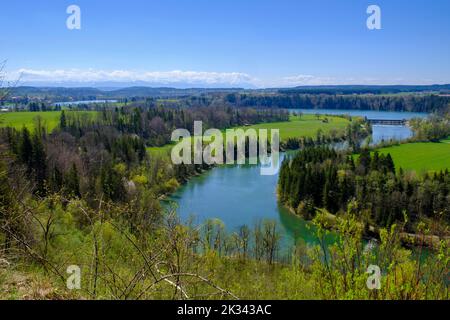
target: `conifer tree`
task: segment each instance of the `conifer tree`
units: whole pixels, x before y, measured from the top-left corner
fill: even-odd
[[[61,113],[60,120],[60,127],[63,131],[67,126],[67,122],[66,117],[64,109]]]
[[[31,172],[31,163],[32,157],[33,147],[29,130],[25,127],[23,127],[21,133],[20,141],[19,146],[19,155],[18,155],[21,162],[27,166],[27,173],[30,174]]]
[[[34,175],[36,183],[36,189],[37,193],[41,195],[45,193],[45,183],[47,171],[46,155],[45,148],[43,144],[42,139],[38,134],[34,134],[32,140],[33,147],[32,150],[31,165]]]
[[[77,168],[75,164],[73,164],[66,177],[66,184],[67,192],[68,192],[70,196],[79,197],[81,196],[80,189],[80,184],[78,172]]]

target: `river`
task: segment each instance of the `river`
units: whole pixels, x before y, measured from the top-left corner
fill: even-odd
[[[270,219],[277,222],[282,238],[282,246],[286,248],[296,241],[303,241],[308,244],[318,243],[311,223],[291,213],[279,204],[277,200],[276,189],[278,176],[261,176],[259,165],[236,165],[234,166],[219,166],[197,177],[192,178],[187,184],[178,189],[167,201],[176,203],[178,213],[182,220],[186,221],[192,217],[196,223],[201,223],[207,219],[217,218],[224,222],[228,232],[237,231],[240,226],[245,225],[252,227],[257,220]],[[364,116],[375,119],[410,119],[416,117],[425,117],[427,114],[391,112],[320,110],[303,110],[295,109],[304,113],[347,114],[354,116]],[[412,133],[409,128],[402,126],[373,126],[374,132],[373,140],[378,142],[382,140],[397,139],[401,140],[410,137]]]

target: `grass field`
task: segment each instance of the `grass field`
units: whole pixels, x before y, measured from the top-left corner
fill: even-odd
[[[147,148],[147,152],[155,156],[169,156],[172,148],[174,146],[171,144],[167,144],[167,145],[160,147],[149,147]]]
[[[390,153],[397,168],[402,168],[405,170],[413,170],[417,172],[436,171],[445,170],[446,168],[450,168],[450,138],[437,143],[428,142],[426,143],[412,143],[389,147],[380,149],[379,152],[385,154]]]
[[[36,117],[39,116],[41,117],[47,130],[50,131],[54,129],[58,124],[61,112],[59,111],[51,111],[47,112],[12,112],[0,114],[0,126],[5,127],[13,127],[17,129],[21,129],[25,125],[29,130],[33,129]]]
[[[262,129],[280,129],[280,137],[282,141],[290,138],[309,137],[315,137],[320,128],[324,134],[328,133],[333,129],[339,131],[345,129],[349,123],[349,120],[339,117],[325,116],[321,115],[319,119],[314,115],[307,114],[300,116],[291,116],[289,121],[284,122],[264,123],[243,128],[246,129],[252,128],[257,130]],[[324,117],[328,119],[328,123],[323,122]]]
[[[33,130],[35,126],[35,120],[38,116],[42,118],[45,127],[48,132],[50,132],[58,126],[60,118],[61,111],[49,111],[47,112],[18,112],[0,113],[0,127],[12,127],[17,129],[21,129],[24,126],[28,128],[29,130]],[[94,111],[81,111],[79,112],[87,113],[96,112]],[[66,111],[66,113],[73,112],[78,112],[76,111]]]
[[[244,130],[253,129],[257,131],[260,129],[280,129],[280,138],[282,141],[290,138],[309,137],[315,137],[319,129],[321,129],[323,133],[328,133],[333,129],[337,130],[338,132],[344,130],[350,122],[348,120],[340,117],[326,116],[321,115],[319,119],[314,115],[302,115],[301,117],[297,116],[291,116],[289,121],[283,122],[263,123],[246,127],[238,127]],[[174,145],[170,144],[162,147],[152,147],[147,149],[150,154],[157,155],[168,155]],[[328,123],[323,122],[324,118],[328,118]],[[269,132],[269,140],[270,138],[270,130]]]

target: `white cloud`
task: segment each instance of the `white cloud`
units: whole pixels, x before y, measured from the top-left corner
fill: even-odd
[[[15,73],[20,74],[22,82],[43,83],[60,83],[69,82],[74,83],[113,82],[144,82],[150,84],[163,84],[168,86],[177,84],[215,86],[233,86],[256,87],[260,88],[269,87],[290,87],[304,85],[316,85],[329,84],[333,83],[334,79],[325,77],[317,77],[310,75],[299,75],[284,77],[277,77],[269,79],[259,79],[248,74],[239,72],[210,72],[188,71],[175,70],[173,71],[146,71],[114,70],[110,71],[91,69],[60,69],[50,70],[22,68]]]
[[[78,82],[82,83],[95,82],[142,82],[164,84],[173,84],[178,83],[197,84],[218,85],[222,84],[233,85],[237,85],[245,83],[252,83],[253,79],[245,73],[233,72],[226,73],[214,72],[180,71],[181,70],[167,71],[141,72],[125,70],[116,70],[110,71],[90,69],[85,70],[79,69],[36,70],[23,68],[17,71],[21,76],[22,81],[29,82]]]
[[[257,88],[284,87],[291,87],[309,85],[324,85],[379,84],[427,84],[440,83],[429,79],[411,79],[408,81],[400,77],[386,79],[382,79],[373,77],[349,77],[341,78],[325,76],[317,76],[305,74],[301,74],[281,77],[274,77],[261,79],[242,72],[217,72],[183,71],[179,70],[169,71],[147,71],[115,70],[109,71],[105,70],[87,69],[57,69],[51,70],[23,68],[10,74],[10,79],[17,79],[20,73],[21,83],[30,84],[34,85],[39,84],[47,85],[52,84],[65,85],[63,84],[91,85],[95,83],[106,83],[131,84],[135,83],[144,85],[184,87],[192,86],[195,87],[234,87]]]

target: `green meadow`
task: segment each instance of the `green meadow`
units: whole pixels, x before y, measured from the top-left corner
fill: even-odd
[[[44,126],[49,133],[58,126],[60,119],[61,111],[48,111],[46,112],[16,112],[0,113],[0,127],[12,127],[17,129],[21,129],[24,126],[30,130],[34,129],[37,117],[40,117]],[[85,113],[92,113],[96,111],[79,111]],[[67,113],[74,112],[79,112],[77,111],[65,111],[67,115]]]
[[[450,138],[437,143],[430,142],[420,143],[411,143],[383,148],[378,150],[381,153],[385,154],[390,153],[397,168],[402,168],[405,170],[413,170],[417,172],[437,171],[444,170],[448,168],[450,169]]]
[[[61,111],[50,111],[48,112],[14,112],[4,113],[0,114],[0,126],[5,127],[12,127],[17,129],[21,129],[24,126],[31,130],[35,127],[35,121],[38,116],[41,117],[45,127],[49,131],[53,130],[58,124],[59,122]]]
[[[168,144],[161,147],[149,147],[147,148],[147,152],[151,155],[156,156],[160,156],[164,157],[169,156],[173,146],[175,146],[172,144]]]
[[[280,138],[282,141],[290,138],[309,137],[315,137],[320,128],[325,135],[332,130],[341,131],[345,129],[349,123],[347,119],[340,117],[326,116],[322,115],[318,118],[314,115],[307,114],[300,116],[291,116],[289,121],[283,122],[263,123],[243,128],[246,129],[280,129]],[[324,122],[325,117],[329,122]]]

